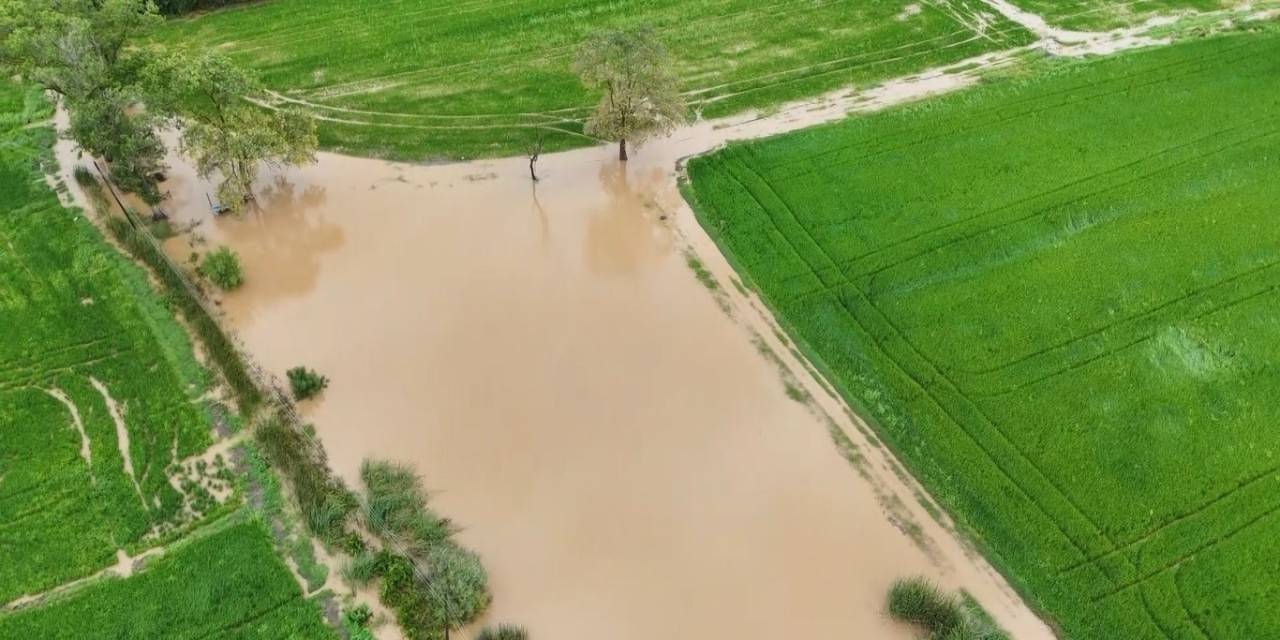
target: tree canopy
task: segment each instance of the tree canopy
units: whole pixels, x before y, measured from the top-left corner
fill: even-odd
[[[628,140],[637,145],[655,136],[668,134],[685,119],[685,107],[673,68],[673,61],[652,28],[644,28],[603,32],[593,35],[579,48],[572,67],[586,86],[604,90],[600,102],[586,123],[585,132],[605,139],[619,141],[619,159],[626,161]]]
[[[264,107],[266,94],[255,77],[220,53],[208,52],[194,55],[183,52],[171,52],[156,59],[144,72],[148,106],[167,115],[181,131],[181,151],[192,158],[201,177],[221,176],[218,195],[220,202],[237,212],[252,195],[251,189],[261,163],[274,166],[312,163],[318,143],[313,120],[298,109]]]
[[[162,170],[165,147],[157,131],[170,126],[181,129],[181,151],[192,158],[202,178],[221,177],[217,196],[227,207],[238,211],[251,196],[252,185],[261,165],[292,165],[312,162],[317,144],[313,121],[298,110],[266,108],[265,93],[254,76],[215,51],[194,54],[141,43],[141,35],[162,20],[152,0],[0,0],[0,66],[61,96],[71,116],[69,135],[83,150],[107,160],[117,184],[155,205],[162,197],[151,176]]]

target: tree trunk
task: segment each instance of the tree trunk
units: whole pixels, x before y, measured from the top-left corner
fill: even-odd
[[[619,145],[619,159],[624,162],[628,161],[628,157],[626,143],[626,139],[621,139]]]

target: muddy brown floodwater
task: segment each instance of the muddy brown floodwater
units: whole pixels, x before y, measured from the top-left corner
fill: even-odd
[[[538,166],[543,182],[531,184],[524,159],[422,167],[324,154],[314,166],[269,174],[260,185],[261,208],[241,218],[210,219],[203,183],[177,162],[166,186],[175,219],[194,222],[207,247],[230,244],[243,258],[248,283],[221,301],[228,322],[256,359],[276,375],[302,363],[332,378],[324,397],[303,405],[338,472],[355,486],[360,460],[370,455],[412,463],[423,474],[435,507],[462,526],[461,540],[484,556],[495,599],[483,622],[524,624],[534,639],[775,638],[910,638],[913,631],[888,620],[882,610],[886,590],[895,578],[919,574],[971,592],[1020,640],[1051,636],[991,569],[924,514],[882,451],[868,446],[836,400],[823,393],[773,334],[758,302],[734,292],[727,266],[702,233],[674,186],[675,161],[725,140],[794,128],[864,108],[961,86],[972,78],[954,73],[923,76],[879,90],[791,107],[768,118],[699,124],[639,150],[628,167],[618,165],[612,147],[543,156]],[[768,342],[819,401],[807,406],[787,397],[779,364],[760,355],[754,341]],[[868,454],[867,479],[840,455],[827,431],[828,413]],[[685,264],[687,251],[697,251],[728,293],[728,313]],[[186,255],[191,237],[179,236],[167,245],[176,256]],[[899,531],[906,520],[920,527],[919,541]]]

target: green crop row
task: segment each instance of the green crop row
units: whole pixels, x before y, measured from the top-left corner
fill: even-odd
[[[704,226],[806,352],[1021,591],[1075,639],[1280,637],[1280,616],[1270,604],[1277,547],[1262,540],[1280,532],[1280,406],[1268,400],[1280,394],[1280,317],[1273,312],[1280,293],[1280,231],[1274,205],[1280,193],[1280,34],[1259,30],[1094,61],[1047,62],[1029,79],[1010,79],[927,103],[727,149],[689,162],[689,196]]]

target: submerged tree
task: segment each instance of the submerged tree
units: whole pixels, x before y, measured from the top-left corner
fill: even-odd
[[[222,180],[217,193],[221,202],[234,211],[240,211],[246,201],[252,198],[252,186],[261,165],[298,165],[313,162],[318,143],[313,120],[300,110],[268,108],[265,104],[265,92],[254,76],[215,51],[194,56],[180,53],[171,53],[148,68],[146,74],[148,105],[168,115],[181,130],[182,151],[194,160],[199,175],[205,179],[219,174]]]
[[[573,68],[586,86],[603,90],[601,101],[585,124],[587,133],[619,142],[619,160],[628,160],[627,141],[637,145],[652,137],[669,133],[685,118],[685,106],[679,90],[671,58],[651,27],[638,29],[604,32],[592,36],[578,49]]]

